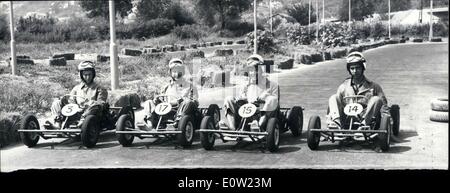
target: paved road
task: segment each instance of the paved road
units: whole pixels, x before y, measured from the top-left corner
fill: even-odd
[[[281,137],[280,151],[277,153],[261,152],[255,144],[242,144],[232,152],[233,142],[223,143],[216,141],[215,151],[204,151],[197,139],[191,149],[175,148],[173,141],[148,139],[136,141],[132,147],[126,148],[120,146],[112,133],[105,133],[96,148],[90,149],[81,148],[78,142],[54,140],[41,141],[36,148],[30,148],[20,145],[1,150],[1,171],[10,171],[31,168],[153,168],[196,168],[200,167],[253,168],[377,168],[388,169],[407,168],[448,169],[448,123],[437,123],[429,121],[430,102],[433,98],[442,97],[448,98],[448,43],[440,43],[424,44],[403,44],[386,46],[364,52],[369,63],[366,72],[368,78],[381,84],[388,98],[389,103],[399,104],[401,109],[401,132],[388,153],[378,153],[372,145],[362,143],[349,147],[343,147],[328,142],[322,143],[318,151],[310,151],[306,144],[305,133],[309,116],[317,114],[324,118],[328,98],[348,74],[345,69],[344,59],[325,62],[309,66],[297,65],[295,69],[277,74],[281,89],[282,106],[300,105],[306,108],[304,112],[304,132],[301,138],[293,138],[290,132],[284,133]],[[221,102],[222,90],[200,96],[202,101]],[[322,119],[322,125],[326,124]]]

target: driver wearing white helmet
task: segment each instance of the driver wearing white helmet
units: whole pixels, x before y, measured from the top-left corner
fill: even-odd
[[[177,97],[178,99],[169,101],[173,107],[178,109],[173,111],[163,117],[168,118],[181,118],[182,115],[187,114],[191,114],[198,106],[198,91],[196,87],[192,82],[192,78],[187,76],[187,74],[189,71],[182,60],[178,58],[174,58],[169,61],[169,73],[172,79],[170,80],[169,84],[165,85],[159,93],[162,95],[166,95],[170,97],[168,98]],[[156,98],[152,100],[147,100],[144,104],[144,111],[146,114],[146,119],[151,121],[152,125],[156,126],[158,121],[157,116],[154,110],[157,104],[161,103],[160,98]]]
[[[344,97],[355,95],[364,95],[368,100],[360,101],[365,109],[364,108],[362,119],[363,117],[363,124],[371,124],[374,118],[379,118],[382,113],[389,113],[387,105],[387,100],[383,91],[380,85],[367,79],[364,74],[367,66],[366,64],[366,60],[362,53],[358,52],[352,52],[346,57],[347,66],[347,70],[351,76],[344,81],[339,87],[336,94],[332,95],[329,100],[329,111],[327,123],[330,127],[342,126],[341,124],[341,120],[345,120],[345,115],[343,111],[345,105]]]
[[[265,75],[263,66],[264,60],[261,56],[257,54],[252,54],[247,60],[244,70],[244,75],[248,77],[248,82],[240,88],[239,97],[234,97],[230,96],[225,98],[224,103],[225,115],[229,124],[221,121],[219,124],[224,126],[227,125],[229,129],[235,130],[239,122],[237,114],[239,107],[247,102],[264,101],[262,105],[261,111],[262,115],[259,121],[255,121],[251,124],[256,124],[263,128],[269,118],[274,116],[274,112],[279,105],[279,87],[277,83],[268,79]]]
[[[53,129],[60,129],[62,121],[62,117],[61,112],[62,107],[68,103],[71,104],[78,104],[82,108],[88,109],[84,112],[83,116],[90,114],[97,114],[102,112],[103,106],[107,101],[107,97],[108,95],[107,90],[102,87],[93,81],[96,75],[95,66],[94,62],[88,61],[82,61],[78,66],[79,74],[82,82],[73,88],[70,93],[71,96],[67,99],[67,101],[63,99],[59,100],[55,100],[52,104],[51,109],[52,114],[55,118],[55,123],[53,124],[47,121],[47,123],[53,127]],[[81,97],[74,97],[75,95]]]

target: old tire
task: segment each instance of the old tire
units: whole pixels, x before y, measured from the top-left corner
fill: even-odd
[[[39,130],[39,123],[37,119],[34,115],[28,114],[30,115],[27,115],[21,120],[20,125],[20,130]],[[20,132],[20,134],[19,134],[22,141],[27,147],[35,147],[39,140],[39,135],[35,133]]]
[[[178,128],[181,132],[181,134],[178,134],[177,137],[179,144],[183,147],[187,147],[191,146],[193,141],[194,135],[194,125],[192,119],[190,115],[186,115],[182,117],[179,123],[179,127]]]
[[[433,100],[431,103],[431,109],[434,111],[448,112],[448,99],[445,99],[440,98]]]
[[[212,150],[215,142],[215,134],[213,133],[209,133],[201,132],[200,135],[200,139],[202,147],[206,150]],[[202,120],[201,124],[200,129],[208,129],[212,130],[216,129],[214,121],[214,118],[210,116],[205,116]]]
[[[129,114],[125,114],[120,116],[117,122],[116,129],[116,131],[126,131],[126,128],[133,128],[132,118],[131,118]],[[120,144],[124,147],[130,146],[132,143],[134,139],[134,136],[129,134],[117,134],[117,138]]]
[[[280,132],[278,122],[279,121],[275,118],[273,117],[268,120],[267,126],[266,128],[268,133],[267,140],[267,147],[270,152],[276,152],[279,148],[279,144]]]
[[[381,150],[384,152],[388,151],[390,147],[390,137],[391,133],[390,120],[391,117],[388,115],[386,115],[381,117],[380,125],[379,130],[384,131],[388,131],[385,133],[379,133],[378,136],[378,144]]]
[[[320,129],[321,127],[320,117],[316,116],[312,116],[309,121],[308,125],[307,138],[307,142],[308,146],[311,150],[315,150],[318,148],[320,141],[320,133],[315,131],[311,131],[311,129]]]
[[[430,115],[430,119],[431,121],[440,122],[449,122],[449,116],[448,112],[432,111],[431,111]]]
[[[295,106],[288,112],[287,119],[288,126],[293,136],[296,137],[301,136],[302,132],[303,124],[303,113],[302,108],[298,106]]]
[[[99,131],[98,126],[97,119],[95,115],[88,115],[82,124],[81,129],[81,138],[82,144],[88,148],[94,147],[96,144],[98,140],[99,135]]]
[[[392,130],[392,132],[394,136],[398,136],[400,128],[400,109],[398,105],[395,104],[391,106],[390,111],[391,116],[393,121]]]

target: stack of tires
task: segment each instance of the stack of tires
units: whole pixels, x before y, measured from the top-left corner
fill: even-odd
[[[448,99],[439,98],[434,100],[431,103],[431,108],[432,110],[430,115],[430,119],[431,121],[442,122],[448,122]]]

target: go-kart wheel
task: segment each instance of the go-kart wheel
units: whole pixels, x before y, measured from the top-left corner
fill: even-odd
[[[178,128],[181,132],[181,134],[178,134],[177,137],[179,144],[183,147],[187,147],[191,146],[193,141],[194,135],[194,125],[192,119],[190,115],[186,115],[182,117],[179,123],[179,127]]]
[[[88,148],[94,147],[96,144],[98,140],[99,135],[99,131],[97,123],[97,119],[95,115],[88,115],[82,124],[81,129],[81,138],[82,144]]]
[[[31,115],[26,115],[22,120],[20,124],[20,129],[23,130],[39,130],[39,123],[36,117],[35,116],[30,114]],[[21,132],[20,133],[20,137],[23,143],[28,147],[34,147],[37,143],[39,140],[39,135],[35,133]]]
[[[287,119],[288,126],[291,131],[292,135],[296,137],[301,135],[302,134],[303,122],[303,115],[302,108],[298,106],[295,106],[288,112]]]
[[[206,150],[210,150],[213,149],[214,144],[215,140],[215,137],[214,133],[209,133],[201,132],[200,134],[200,138],[202,147]],[[214,118],[210,116],[205,116],[202,120],[201,124],[200,129],[207,129],[212,130],[216,129],[214,121]]]
[[[381,119],[380,126],[379,130],[384,131],[388,131],[385,133],[379,133],[378,136],[378,144],[380,148],[383,152],[388,151],[390,147],[390,137],[391,133],[390,118],[392,118],[388,115],[384,115]]]
[[[400,128],[400,110],[398,105],[395,104],[391,106],[390,111],[390,112],[393,122],[392,128],[392,132],[394,136],[398,136]]]
[[[133,128],[132,118],[131,118],[129,114],[125,114],[120,116],[117,122],[116,129],[116,131],[124,131],[128,130],[125,128]],[[124,147],[130,146],[132,143],[134,139],[134,136],[129,134],[117,134],[117,138],[120,144]]]
[[[217,126],[218,126],[218,124],[220,120],[221,115],[220,114],[220,108],[215,104],[211,104],[208,108],[206,115],[207,116],[211,116],[213,119],[214,125]]]
[[[310,118],[308,125],[307,138],[307,142],[308,146],[311,150],[315,150],[318,148],[320,141],[320,132],[315,131],[311,131],[311,129],[320,129],[321,127],[320,117],[316,116],[314,116]]]
[[[278,150],[279,146],[279,142],[280,134],[279,126],[277,121],[278,121],[277,119],[272,117],[273,118],[270,118],[267,124],[267,130],[268,134],[267,139],[267,147],[270,152],[274,152]]]

